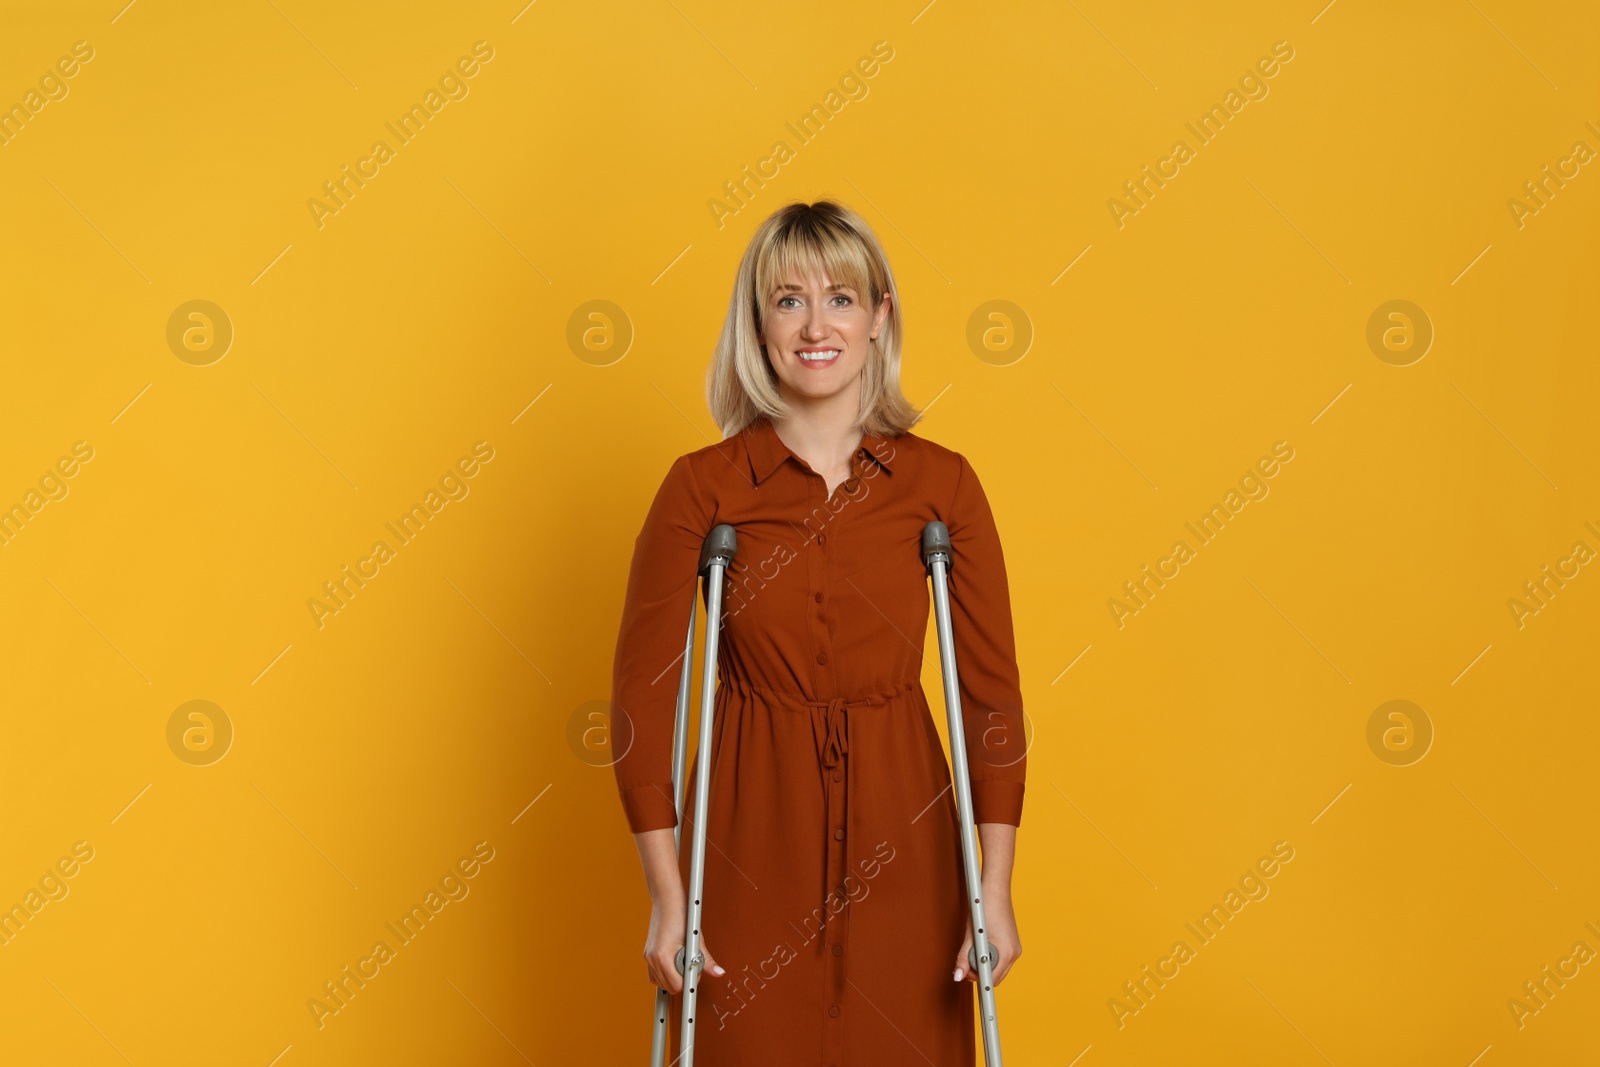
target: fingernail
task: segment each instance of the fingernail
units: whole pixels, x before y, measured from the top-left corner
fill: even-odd
[[[713,973],[719,976],[725,973],[724,969],[719,965],[713,965],[712,972]]]
[[[961,981],[961,972],[959,969],[955,969],[953,976],[953,981]]]

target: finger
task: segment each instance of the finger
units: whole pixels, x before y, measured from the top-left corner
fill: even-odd
[[[652,959],[653,980],[659,988],[664,988],[671,994],[679,994],[682,990],[681,976],[677,971],[675,962],[671,956],[664,957],[658,956]]]
[[[705,973],[717,976],[722,976],[725,972],[723,968],[716,962],[710,951],[708,946],[702,937],[701,945],[704,961],[703,969]]]
[[[1020,955],[1020,948],[1008,945],[999,951],[1000,958],[998,966],[994,973],[994,984],[998,986]]]
[[[969,934],[964,940],[958,953],[953,980],[967,980],[975,977],[969,965],[968,954],[973,945],[973,940]]]

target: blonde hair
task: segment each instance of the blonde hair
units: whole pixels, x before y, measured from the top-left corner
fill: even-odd
[[[876,236],[858,214],[830,199],[807,204],[796,200],[770,215],[755,231],[739,265],[727,315],[707,376],[707,404],[726,438],[734,435],[762,415],[778,420],[790,412],[779,393],[776,376],[758,339],[763,308],[781,283],[817,275],[854,288],[874,316],[887,293],[891,298],[882,328],[870,344],[860,378],[860,412],[855,426],[865,432],[894,436],[911,428],[921,416],[900,390],[901,323],[899,301],[886,255]]]

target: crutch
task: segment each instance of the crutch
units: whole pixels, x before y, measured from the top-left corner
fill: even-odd
[[[970,784],[946,577],[954,561],[946,524],[935,519],[924,526],[921,551],[926,569],[932,578],[954,783],[956,792],[965,877],[974,939],[968,955],[969,962],[978,975],[983,1042],[986,1067],[1001,1067],[1002,1063],[992,975],[995,958],[987,938]]]
[[[677,952],[676,967],[684,976],[683,1009],[679,1056],[674,1067],[692,1067],[695,1006],[698,980],[705,959],[700,945],[703,881],[713,717],[713,706],[724,573],[736,554],[737,542],[734,526],[720,523],[709,532],[702,547],[698,574],[706,578],[707,614],[696,774],[696,798],[684,947]],[[693,597],[680,679],[675,722],[672,771],[674,800],[678,821],[674,829],[675,849],[681,854],[683,783],[687,741],[687,726],[698,593]],[[657,988],[651,1067],[663,1067],[668,1041],[669,991]]]

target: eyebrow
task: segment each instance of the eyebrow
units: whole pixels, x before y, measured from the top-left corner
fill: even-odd
[[[848,290],[852,292],[856,292],[856,287],[845,283],[833,283],[826,287],[826,291],[831,291]],[[784,283],[777,286],[775,290],[782,290],[801,291],[803,287],[792,283]]]

